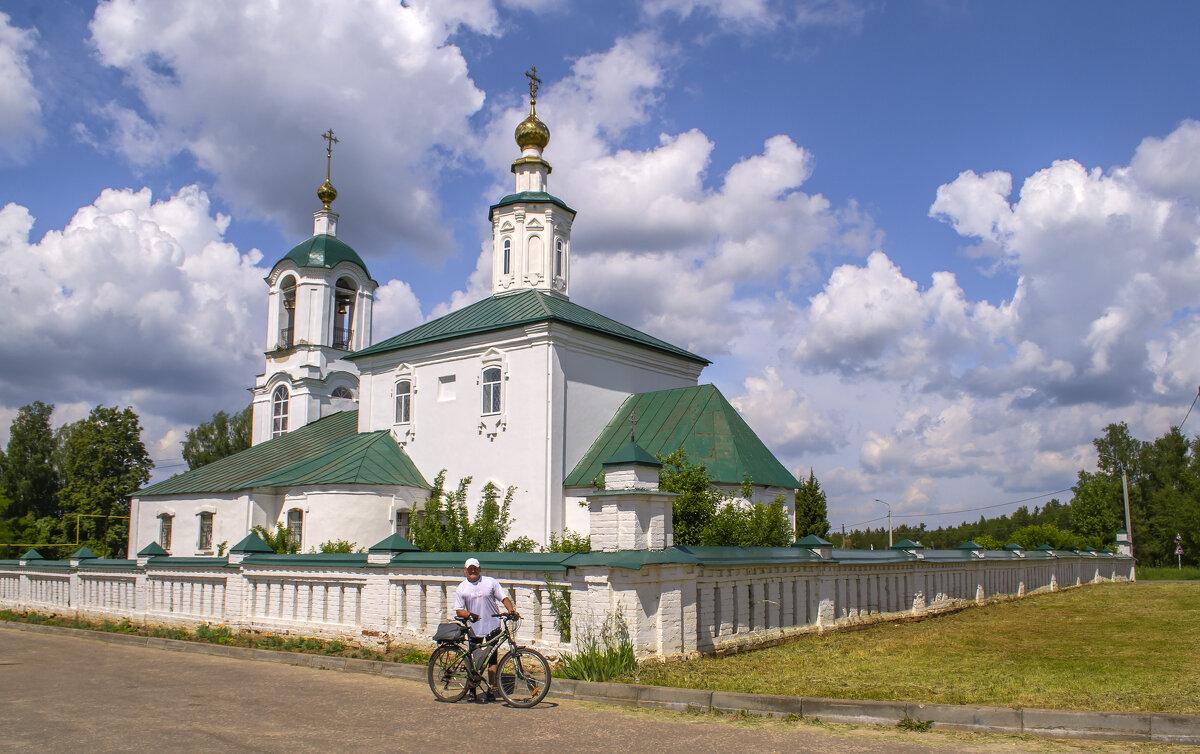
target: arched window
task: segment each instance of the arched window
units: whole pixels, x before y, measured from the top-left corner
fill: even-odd
[[[347,278],[342,278],[337,281],[335,289],[333,334],[332,347],[341,350],[351,350],[353,331],[354,307],[356,292],[356,285]]]
[[[338,386],[331,392],[331,397],[335,399],[353,399],[353,394],[349,388],[342,386]]]
[[[490,414],[501,413],[501,384],[502,370],[496,366],[484,370],[482,382],[483,391],[482,398],[482,414]]]
[[[160,546],[165,550],[169,552],[171,548],[171,543],[173,523],[173,516],[164,512],[159,517],[160,524],[159,541]]]
[[[289,539],[298,547],[302,545],[303,525],[303,511],[299,509],[290,509],[287,514],[287,526]]]
[[[288,431],[289,402],[289,394],[288,390],[285,386],[281,385],[275,389],[273,394],[272,409],[272,429],[271,436],[272,438],[280,436]]]
[[[408,424],[411,420],[411,404],[412,386],[410,380],[401,380],[396,383],[395,392],[395,424]]]
[[[563,277],[563,262],[564,256],[562,239],[558,239],[556,242],[555,265],[555,271],[554,273],[556,277]]]
[[[294,277],[288,276],[282,282],[280,287],[282,308],[280,318],[280,326],[278,348],[282,349],[289,348],[294,344],[295,338],[296,280]]]
[[[505,238],[503,244],[503,274],[510,274],[511,270],[511,239]]]

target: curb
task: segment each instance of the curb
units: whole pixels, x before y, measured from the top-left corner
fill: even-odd
[[[905,718],[931,723],[934,729],[1063,738],[1134,741],[1200,745],[1200,716],[1166,713],[1125,713],[835,699],[701,690],[554,678],[548,696],[552,698],[596,702],[679,711],[742,712],[779,717],[797,715],[834,723],[894,726]],[[0,621],[0,627],[37,633],[64,634],[104,642],[341,671],[364,673],[422,682],[426,680],[425,666],[230,646],[97,631],[67,627]]]

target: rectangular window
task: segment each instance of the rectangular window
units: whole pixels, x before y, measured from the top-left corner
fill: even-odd
[[[169,552],[171,547],[171,541],[173,517],[168,515],[162,515],[160,518],[160,536],[159,543],[162,548]]]
[[[214,514],[211,512],[201,512],[199,518],[199,536],[198,549],[201,551],[212,551],[213,527],[213,522]]]
[[[501,413],[501,369],[497,368],[484,369],[482,383],[483,390],[482,397],[482,414],[488,414]]]
[[[287,524],[290,540],[299,547],[302,543],[303,513],[300,509],[293,509],[288,511]]]
[[[395,424],[408,424],[411,420],[411,409],[412,383],[408,380],[396,382],[395,393]]]
[[[396,513],[395,532],[407,540],[411,541],[411,515],[410,511],[400,511]]]

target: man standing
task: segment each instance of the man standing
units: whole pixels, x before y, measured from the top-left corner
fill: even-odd
[[[454,605],[456,613],[460,618],[468,618],[472,620],[469,630],[469,649],[473,652],[484,640],[501,629],[495,602],[500,601],[508,612],[516,615],[513,604],[496,579],[482,575],[479,561],[475,558],[468,558],[463,565],[465,578],[456,588]],[[471,689],[469,698],[473,701],[489,702],[495,700],[494,691],[496,684],[496,666],[497,658],[494,653],[490,659],[489,670],[490,687],[484,699],[477,699],[475,689]]]

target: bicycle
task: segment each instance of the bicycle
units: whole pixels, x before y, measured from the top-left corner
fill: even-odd
[[[529,708],[538,704],[549,691],[551,675],[549,663],[540,653],[530,648],[518,646],[513,636],[520,619],[515,613],[500,613],[501,629],[483,642],[472,652],[465,646],[468,618],[455,618],[454,622],[440,624],[434,639],[440,644],[428,661],[428,682],[436,698],[445,702],[458,702],[472,689],[482,686],[484,691],[492,689],[487,671],[492,659],[503,646],[509,650],[499,662],[496,675],[498,690],[505,701],[515,707]]]

